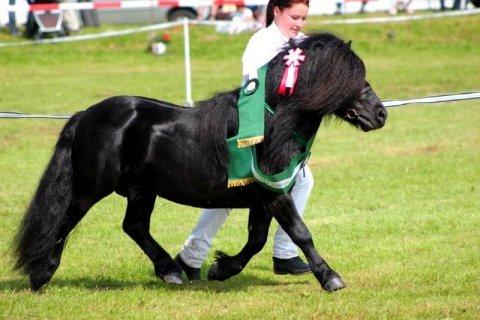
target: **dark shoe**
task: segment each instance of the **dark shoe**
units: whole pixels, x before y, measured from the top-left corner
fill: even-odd
[[[185,273],[189,281],[196,281],[201,280],[200,275],[201,268],[194,268],[187,265],[181,258],[179,254],[178,253],[174,259],[174,260],[183,270]]]
[[[282,259],[273,257],[274,267],[274,273],[278,275],[284,275],[288,274],[293,275],[300,275],[312,272],[308,264],[304,262],[298,256],[293,258],[287,259]]]

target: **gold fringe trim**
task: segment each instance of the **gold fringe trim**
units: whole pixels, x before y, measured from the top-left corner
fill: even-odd
[[[238,187],[246,186],[255,182],[255,178],[251,177],[253,178],[236,179],[234,180],[229,180],[228,183],[227,188]]]
[[[260,143],[264,140],[264,136],[263,135],[261,136],[252,137],[250,138],[238,139],[237,142],[238,147],[241,148],[247,147]]]

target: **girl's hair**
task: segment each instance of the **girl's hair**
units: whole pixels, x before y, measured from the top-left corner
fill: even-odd
[[[266,27],[270,26],[274,19],[274,8],[278,6],[280,10],[291,7],[295,4],[300,3],[304,4],[308,6],[309,6],[309,0],[270,0],[268,3],[266,17]]]

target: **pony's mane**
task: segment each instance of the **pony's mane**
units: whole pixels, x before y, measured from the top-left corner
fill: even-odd
[[[266,81],[266,101],[275,111],[275,115],[266,117],[265,143],[261,148],[261,153],[270,154],[275,153],[278,159],[269,159],[270,163],[260,164],[266,172],[276,172],[288,163],[296,143],[292,138],[291,131],[299,129],[293,127],[295,123],[302,122],[309,131],[316,131],[322,118],[332,114],[341,107],[350,104],[359,97],[365,83],[365,67],[360,58],[351,50],[350,45],[331,33],[323,33],[309,35],[296,45],[305,52],[306,58],[305,62],[300,66],[298,79],[295,91],[292,96],[280,96],[277,92],[285,68],[283,58],[292,47],[286,45],[283,51],[270,61]],[[225,123],[230,119],[235,117],[239,91],[239,87],[234,90],[218,94],[211,98],[197,103],[204,111],[204,131],[215,137],[216,150],[220,153],[220,161],[226,163],[225,137],[235,135],[231,128],[218,124]],[[319,120],[314,124],[307,125],[308,120],[313,117]],[[206,143],[205,148],[211,147],[211,141]],[[271,163],[277,164],[271,168]],[[238,124],[237,119],[233,122]],[[238,129],[236,124],[233,128]]]
[[[195,102],[201,114],[202,119],[200,122],[201,126],[200,130],[205,139],[202,139],[202,146],[205,153],[208,158],[219,167],[227,165],[228,157],[226,147],[226,138],[234,135],[238,127],[235,126],[229,130],[228,123],[230,119],[236,119],[236,109],[239,93],[239,88],[231,91],[220,93],[206,100]],[[237,119],[233,122],[238,124]],[[208,139],[205,137],[211,137]]]
[[[291,96],[279,96],[277,92],[285,68],[283,58],[291,48],[290,44],[286,44],[283,51],[270,61],[266,84],[266,99],[270,106],[276,107],[279,103],[286,104],[292,104],[304,111],[309,111],[325,115],[333,113],[339,106],[355,99],[364,86],[366,73],[363,61],[350,49],[350,43],[346,43],[338,37],[327,32],[308,35],[296,45],[305,52],[306,60],[299,68],[299,75],[295,93]],[[220,102],[224,101],[226,96],[233,98],[238,98],[238,87],[231,91],[219,93],[208,99],[197,102],[197,106],[204,107],[211,105],[216,105]]]
[[[266,91],[270,93],[266,101],[273,105],[282,104],[291,105],[300,109],[322,115],[327,115],[332,113],[341,106],[356,99],[364,86],[366,73],[364,65],[360,58],[351,50],[350,45],[331,33],[324,32],[310,35],[297,44],[299,48],[303,50],[306,56],[306,60],[300,67],[295,93],[291,96],[281,97],[277,93],[284,69],[283,58],[291,48],[289,45],[270,62],[268,78]]]
[[[260,160],[260,167],[267,173],[271,174],[284,169],[294,155],[302,150],[292,135],[293,130],[307,138],[317,131],[322,119],[332,114],[341,107],[348,105],[358,98],[365,84],[365,68],[362,61],[355,54],[347,43],[330,33],[321,33],[308,36],[296,45],[305,52],[306,59],[299,69],[299,74],[295,91],[292,96],[278,96],[277,91],[285,68],[283,58],[292,47],[288,46],[270,62],[267,77],[267,103],[276,109],[275,114],[266,119],[265,143],[259,147],[260,153],[268,156]]]

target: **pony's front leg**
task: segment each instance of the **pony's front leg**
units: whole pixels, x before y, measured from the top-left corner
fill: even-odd
[[[325,260],[320,256],[314,246],[310,232],[298,214],[293,201],[290,195],[280,195],[273,202],[270,209],[274,217],[296,245],[304,252],[312,271],[324,290],[331,292],[342,289],[347,286],[346,285],[339,275],[329,267]]]
[[[247,242],[240,252],[234,256],[229,256],[222,252],[217,252],[216,262],[210,267],[208,274],[208,280],[218,280],[222,281],[240,273],[253,256],[259,252],[264,246],[267,240],[268,235],[268,231],[272,218],[271,214],[267,213],[263,207],[251,208],[249,214],[248,229],[249,233]]]

